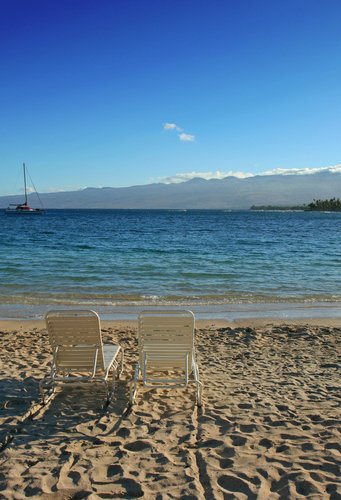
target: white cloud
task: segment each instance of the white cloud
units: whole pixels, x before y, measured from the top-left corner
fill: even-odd
[[[181,127],[174,123],[171,123],[168,122],[164,123],[163,128],[166,131],[174,131],[179,132],[178,137],[181,142],[195,142],[195,137],[193,134],[189,134],[184,131]]]
[[[179,137],[180,141],[185,142],[195,142],[195,136],[191,134],[189,134],[182,132],[184,133],[179,134]]]
[[[242,179],[258,175],[262,176],[271,175],[301,175],[314,174],[324,172],[341,173],[341,165],[335,165],[335,166],[315,168],[301,168],[285,169],[280,167],[259,173],[250,173],[239,171],[212,171],[200,172],[194,171],[182,173],[178,173],[173,176],[154,179],[151,179],[151,182],[176,183],[184,182],[196,178],[201,178],[206,180],[213,179],[222,179],[230,176]]]
[[[35,189],[33,187],[27,186],[26,190],[28,194],[35,193]],[[21,187],[20,192],[23,193],[25,192],[23,187],[22,189]]]
[[[81,191],[87,188],[89,186],[69,185],[66,185],[62,186],[50,186],[48,187],[43,191],[40,192],[49,193],[69,192],[71,191]],[[95,186],[98,187],[102,187],[100,186]]]
[[[223,172],[219,171],[211,172],[213,171],[207,172],[201,172],[191,171],[193,172],[182,173],[178,173],[173,176],[165,177],[166,178],[151,179],[152,182],[156,181],[166,183],[178,183],[187,181],[194,178],[201,178],[206,180],[213,179],[222,179],[228,176],[231,176],[239,178],[244,178],[249,177],[254,175],[242,172]]]
[[[183,129],[174,123],[166,123],[163,125],[163,129],[167,131],[169,130],[173,130],[181,132]]]
[[[257,175],[303,175],[312,174],[329,171],[330,172],[337,173],[341,172],[341,165],[334,165],[336,166],[327,167],[313,168],[309,167],[305,168],[297,168],[287,169],[279,167],[271,170],[265,171]]]

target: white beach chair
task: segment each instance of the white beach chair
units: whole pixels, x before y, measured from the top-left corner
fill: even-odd
[[[48,312],[45,317],[50,342],[53,352],[53,357],[50,375],[45,377],[40,383],[40,391],[44,404],[48,399],[45,394],[44,389],[50,388],[54,389],[55,384],[59,382],[70,383],[86,382],[90,381],[104,383],[107,393],[107,402],[111,399],[115,386],[115,378],[121,374],[123,367],[123,350],[119,345],[109,344],[103,345],[99,317],[96,312],[87,310],[61,310]],[[114,371],[111,386],[109,389],[108,379],[110,370]]]
[[[194,340],[194,329],[195,321],[194,314],[190,311],[151,311],[142,311],[138,318],[139,361],[136,366],[133,378],[130,387],[130,404],[133,405],[136,394],[138,382],[141,374],[143,384],[148,387],[163,388],[188,386],[191,375],[196,386],[196,399],[199,407],[202,403],[202,384],[199,379],[199,372],[195,357]]]

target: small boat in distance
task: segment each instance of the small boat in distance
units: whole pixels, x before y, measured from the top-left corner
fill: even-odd
[[[37,215],[45,213],[43,208],[31,208],[28,204],[27,195],[26,174],[26,170],[25,163],[23,163],[24,185],[25,195],[25,199],[24,203],[18,204],[9,204],[8,208],[4,210],[6,214],[7,214],[22,215],[20,214],[29,215]],[[38,193],[36,192],[37,195],[40,202],[40,199]]]

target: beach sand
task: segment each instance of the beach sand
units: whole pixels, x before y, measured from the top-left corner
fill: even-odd
[[[340,357],[341,327],[335,322],[326,320],[285,324],[257,320],[246,324],[211,321],[197,323],[196,340],[198,362],[203,383],[203,407],[199,409],[195,406],[194,385],[185,389],[153,390],[140,387],[134,407],[128,408],[128,389],[137,355],[136,322],[102,323],[104,342],[119,342],[125,350],[125,368],[110,406],[103,407],[105,395],[101,386],[90,384],[61,388],[45,407],[40,403],[38,388],[39,380],[47,373],[51,357],[47,334],[41,322],[0,322],[0,378],[0,499],[33,497],[60,499],[102,498],[195,499],[230,499],[341,498],[340,466],[341,462],[340,409]]]

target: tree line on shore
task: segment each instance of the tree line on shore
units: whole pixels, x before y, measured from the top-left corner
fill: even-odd
[[[341,200],[335,197],[328,200],[314,200],[310,204],[306,205],[294,206],[290,207],[286,206],[277,206],[269,205],[259,206],[253,205],[250,210],[293,210],[316,211],[341,211]]]
[[[341,211],[341,200],[338,198],[333,198],[329,200],[313,200],[313,202],[308,205],[308,210],[329,211]]]

